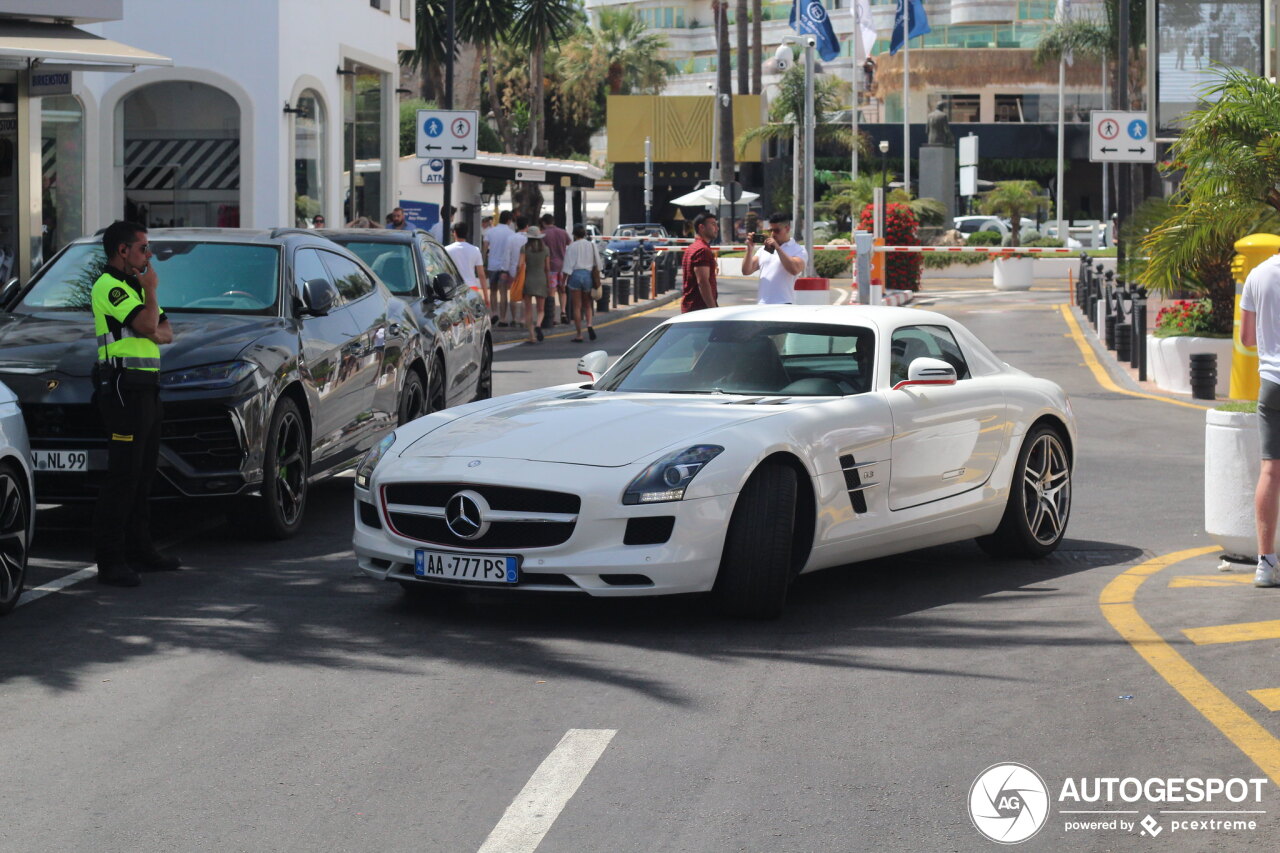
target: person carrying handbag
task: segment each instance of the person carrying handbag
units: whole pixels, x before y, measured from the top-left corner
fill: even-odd
[[[573,230],[573,241],[566,250],[562,269],[568,277],[566,286],[571,302],[572,315],[576,330],[576,336],[572,342],[582,342],[584,319],[588,336],[592,341],[598,338],[592,324],[594,301],[599,299],[602,292],[600,280],[600,261],[593,242],[587,238],[584,226],[576,225]]]

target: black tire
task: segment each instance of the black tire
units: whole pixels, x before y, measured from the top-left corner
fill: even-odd
[[[1060,433],[1052,427],[1044,425],[1034,428],[1023,443],[1012,478],[1008,500],[1001,523],[994,533],[977,539],[979,546],[991,556],[1021,558],[1041,558],[1054,551],[1063,537],[1069,520],[1071,500],[1071,461]]]
[[[273,540],[283,540],[295,535],[302,525],[309,487],[310,461],[310,445],[302,415],[296,403],[288,397],[281,397],[273,413],[265,445],[261,496],[249,499],[241,508],[240,515],[257,537]]]
[[[426,390],[420,375],[416,370],[410,369],[404,383],[400,396],[398,407],[398,425],[404,425],[426,414]]]
[[[10,612],[17,604],[24,586],[30,546],[30,514],[32,509],[28,495],[26,481],[20,469],[11,463],[0,463],[0,615]]]
[[[492,398],[492,376],[493,354],[492,342],[487,337],[483,344],[480,367],[475,395],[472,400],[485,400]]]
[[[796,472],[789,466],[767,462],[753,473],[739,497],[731,516],[721,563],[712,594],[713,601],[721,612],[731,616],[764,619],[775,618],[781,614],[794,573],[792,562],[792,542],[798,486]]]
[[[447,406],[447,393],[445,372],[442,359],[437,355],[433,355],[428,362],[426,391],[427,391],[425,414],[444,410]]]

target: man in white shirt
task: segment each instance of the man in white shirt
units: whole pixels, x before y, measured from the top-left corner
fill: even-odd
[[[510,318],[508,299],[513,273],[508,273],[508,255],[510,244],[514,239],[514,233],[510,226],[512,215],[510,210],[503,210],[499,216],[499,224],[490,228],[486,235],[489,246],[488,250],[487,265],[489,276],[490,309],[494,312],[491,319],[494,324],[501,326],[507,325]]]
[[[806,249],[792,239],[790,215],[783,213],[774,213],[769,220],[769,235],[764,241],[762,253],[757,254],[753,233],[746,234],[746,254],[742,266],[742,275],[750,275],[759,270],[760,276],[758,304],[791,304],[794,300],[794,285],[797,277],[804,271],[807,255]]]
[[[1278,511],[1280,507],[1280,254],[1262,262],[1248,274],[1241,297],[1241,343],[1257,347],[1260,381],[1258,409],[1261,444],[1261,469],[1255,493],[1255,518],[1257,534],[1258,559],[1254,582],[1256,587],[1272,587],[1280,585],[1275,544]]]
[[[453,227],[454,241],[444,248],[462,275],[463,281],[468,287],[479,292],[484,296],[484,290],[482,284],[486,279],[482,256],[479,248],[468,242],[469,226],[466,222],[456,222]]]

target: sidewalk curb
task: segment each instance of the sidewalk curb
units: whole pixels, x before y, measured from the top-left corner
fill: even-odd
[[[607,312],[596,312],[595,321],[607,320],[612,321],[628,317],[663,306],[680,298],[682,292],[678,289],[671,289],[654,298],[632,302],[631,304],[612,309]],[[525,327],[516,327],[498,328],[495,324],[492,328],[492,337],[494,346],[526,340]],[[572,321],[569,325],[560,324],[544,331],[551,332],[567,330],[572,331]]]

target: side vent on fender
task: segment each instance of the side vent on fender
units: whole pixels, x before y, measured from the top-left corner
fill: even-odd
[[[879,463],[866,463],[858,464],[852,454],[844,454],[839,457],[839,461],[842,468],[852,507],[856,514],[865,514],[868,510],[866,499],[864,491],[879,484]]]

